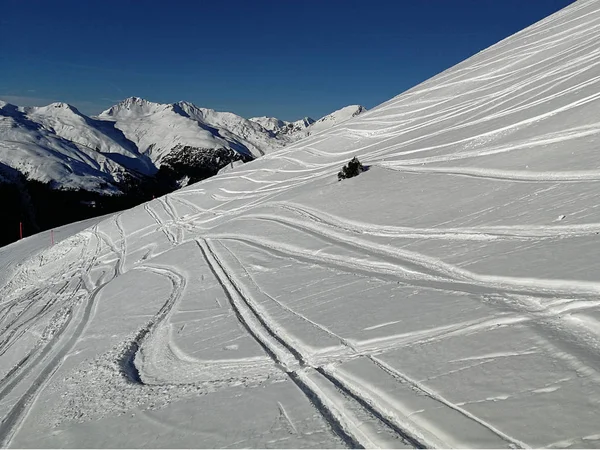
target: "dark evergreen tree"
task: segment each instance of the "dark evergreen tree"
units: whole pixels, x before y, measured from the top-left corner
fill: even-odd
[[[355,156],[348,164],[344,166],[338,174],[338,180],[355,177],[365,170],[364,166],[363,166]]]

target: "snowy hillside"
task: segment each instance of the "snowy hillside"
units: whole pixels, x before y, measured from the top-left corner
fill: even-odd
[[[188,102],[169,104],[159,104],[135,97],[131,97],[101,113],[98,118],[91,118],[82,114],[73,106],[63,103],[55,103],[42,107],[20,107],[0,101],[0,163],[19,171],[28,178],[51,184],[57,188],[76,189],[80,188],[100,192],[119,192],[118,184],[126,173],[153,175],[161,165],[178,166],[200,164],[212,174],[225,165],[240,158],[246,161],[281,148],[308,135],[306,131],[314,121],[305,119],[290,123],[271,119],[284,125],[284,129],[264,128],[258,120],[248,120],[234,114],[198,107]],[[335,112],[319,121],[335,117],[326,127],[332,126],[350,117],[347,113],[340,116]]]
[[[55,103],[44,107],[22,108],[31,120],[40,124],[46,129],[67,140],[91,150],[101,153],[119,162],[124,166],[145,174],[152,174],[156,169],[148,157],[139,153],[138,149],[134,143],[126,138],[120,130],[116,129],[113,123],[92,119],[82,114],[73,106],[63,103]]]
[[[98,118],[103,120],[115,122],[115,127],[119,129],[131,140],[135,142],[141,153],[148,155],[155,164],[159,166],[164,157],[175,149],[186,146],[201,150],[209,150],[221,148],[231,149],[252,157],[250,150],[234,139],[229,139],[219,131],[197,117],[191,117],[181,104],[160,104],[134,97],[125,100],[100,114]],[[186,103],[183,105],[188,109],[188,105],[194,106]]]
[[[600,0],[582,0],[366,113],[254,161],[119,214],[57,230],[55,246],[45,232],[0,249],[0,442],[5,447],[326,447],[379,447],[576,448],[600,446],[600,397],[600,159]],[[337,182],[337,171],[355,155],[370,169],[359,176]]]
[[[306,135],[312,134],[326,130],[366,112],[365,108],[359,105],[350,105],[325,116],[309,126],[306,130],[307,131]]]
[[[114,184],[127,169],[118,162],[124,158],[128,151],[127,147],[121,147],[108,135],[100,136],[100,132],[88,125],[75,109],[64,104],[54,104],[41,108],[22,108],[0,101],[0,163],[17,170],[33,179],[67,188],[82,188],[94,191],[118,191]],[[71,140],[74,134],[79,138],[78,143]],[[95,149],[100,148],[106,150],[106,155]],[[135,156],[135,167],[140,164]],[[44,114],[51,110],[53,114]]]
[[[331,128],[355,117],[367,111],[363,106],[357,105],[350,105],[329,114],[316,121],[309,117],[293,122],[283,121],[279,119],[270,117],[254,117],[249,120],[261,125],[265,129],[271,131],[277,139],[287,143],[295,142],[308,136]]]

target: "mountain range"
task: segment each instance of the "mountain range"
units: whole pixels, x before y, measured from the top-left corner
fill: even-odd
[[[274,118],[262,117],[247,119],[231,113],[202,108],[188,102],[160,104],[132,96],[94,117],[88,117],[69,104],[55,103],[41,107],[21,107],[0,101],[0,189],[13,205],[10,236],[14,239],[15,222],[25,221],[29,231],[36,231],[92,215],[128,206],[211,176],[227,165],[236,161],[247,162],[356,116],[366,110],[360,106],[349,106],[315,121],[308,117],[295,122],[287,122]],[[60,214],[54,213],[44,205],[49,202],[69,206]]]
[[[202,155],[206,170],[214,171],[234,160],[250,160],[281,148],[288,144],[342,122],[365,111],[362,106],[347,106],[316,121],[308,117],[295,122],[287,122],[275,118],[261,117],[247,119],[231,113],[198,107],[188,101],[162,105],[132,96],[94,117],[88,117],[69,104],[55,103],[42,107],[20,107],[0,101],[0,163],[19,171],[29,179],[50,183],[57,189],[83,189],[106,193],[118,192],[120,183],[126,174],[153,175],[164,165],[181,158],[183,153]]]

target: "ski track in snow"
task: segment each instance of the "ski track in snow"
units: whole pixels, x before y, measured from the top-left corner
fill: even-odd
[[[418,448],[425,445],[429,447],[444,446],[444,443],[434,440],[428,440],[418,429],[402,420],[400,415],[390,413],[390,406],[378,403],[378,399],[366,395],[365,386],[360,384],[353,386],[338,376],[331,361],[336,361],[336,365],[344,360],[365,356],[377,366],[398,379],[403,383],[409,382],[412,388],[420,395],[425,395],[449,408],[457,411],[470,420],[484,427],[512,446],[518,448],[528,447],[523,443],[518,441],[503,433],[454,404],[445,400],[441,396],[404,376],[377,359],[372,355],[382,350],[381,346],[368,352],[360,351],[355,343],[350,342],[319,324],[292,310],[264,292],[260,293],[273,302],[280,308],[298,317],[318,329],[333,337],[341,343],[344,349],[322,354],[312,354],[305,348],[299,347],[296,342],[294,352],[300,354],[304,365],[316,370],[338,388],[365,408],[375,417],[384,423],[412,445]],[[242,264],[228,248],[224,247],[240,265],[240,269],[246,273],[246,279],[253,283],[260,290],[259,286],[253,281],[251,275],[243,268]],[[264,311],[260,315],[273,327],[277,327]],[[285,330],[278,327],[278,333],[285,333]],[[493,326],[498,326],[499,321],[494,321]],[[258,314],[254,301],[254,313]],[[245,297],[249,302],[250,296]],[[288,336],[287,340],[293,339]],[[464,326],[459,328],[464,330]],[[370,442],[375,442],[371,438]]]
[[[330,367],[320,365],[314,367],[308,363],[310,356],[287,336],[260,311],[252,300],[243,293],[231,270],[227,270],[219,260],[212,245],[205,241],[198,241],[199,246],[229,296],[240,321],[307,396],[329,422],[332,428],[350,445],[377,446],[378,437],[369,435],[356,428],[356,418],[346,416],[345,408],[339,405],[340,399],[328,397],[322,383],[329,381],[342,393],[344,402],[353,401],[373,418],[381,422],[400,437],[415,446],[436,446],[440,443],[429,441],[394,415],[390,416],[383,406],[377,404],[373,397],[366,398],[346,379],[340,379]],[[348,222],[323,213],[296,205],[276,202],[269,206],[285,209],[305,219],[298,220],[264,214],[247,214],[242,220],[269,220],[302,233],[318,236],[363,252],[368,249],[374,258],[392,258],[406,264],[406,256],[412,265],[408,273],[422,275],[431,282],[431,277],[444,282],[474,284],[471,276],[466,276],[455,268],[449,268],[424,260],[420,254],[411,255],[393,252],[362,240],[346,239],[344,233],[371,233],[385,232],[403,236],[402,231],[391,227],[386,228]],[[151,322],[136,339],[138,348],[143,349],[154,330],[168,319],[169,313],[180,295],[185,278],[170,269],[143,265],[134,269],[149,271],[170,279],[174,286],[175,291]],[[232,239],[254,244],[271,251],[316,262],[317,264],[339,268],[342,263],[304,251],[300,248],[291,248],[252,238],[214,235],[220,239]],[[29,392],[13,410],[5,421],[3,437],[7,440],[14,431],[34,393],[57,368],[55,357],[48,369],[42,372],[33,392]],[[355,352],[355,357],[367,356],[381,368],[406,382],[407,378],[386,366],[369,354],[359,350],[364,344],[347,341],[270,298],[289,313],[299,317],[314,326],[339,339],[342,344]],[[118,214],[114,221],[120,236],[120,248],[103,232],[96,233],[116,255],[115,276],[122,274],[127,250],[124,232]],[[443,398],[415,384],[416,389],[455,410],[516,446],[525,446],[518,441],[502,433],[456,405],[446,403]],[[532,227],[512,231],[514,236],[521,237],[537,236],[552,233],[569,233],[568,226],[536,229]],[[145,204],[146,210],[172,245],[182,244],[182,238],[176,236],[154,210]],[[512,290],[523,290],[530,295],[540,294],[555,295],[544,283],[540,285],[541,291],[531,291],[527,283],[519,285],[518,281],[503,282],[516,287]],[[160,200],[165,212],[174,224],[178,220],[172,206],[165,200]],[[365,263],[363,269],[374,275],[381,275],[381,266]],[[443,232],[447,236],[451,233],[481,235],[481,231],[463,229]],[[371,350],[376,352],[391,348],[380,342]],[[422,335],[420,339],[430,339],[443,334],[436,332]],[[439,230],[423,229],[417,233],[439,235]],[[530,313],[530,309],[526,304],[516,311]],[[77,339],[71,341],[60,354],[65,354]],[[408,337],[403,335],[399,345],[406,345]],[[339,362],[344,355],[329,355]],[[450,333],[459,331],[463,326],[458,324]],[[498,292],[506,293],[505,286],[500,286]],[[491,321],[488,326],[496,326],[499,321]],[[92,301],[86,307],[88,317]],[[486,280],[481,285],[489,287],[490,283]],[[592,286],[591,295],[596,293],[595,285]],[[243,210],[263,205],[259,203]],[[309,375],[313,371],[323,376]],[[505,229],[492,230],[498,234]],[[80,325],[78,336],[85,325]]]
[[[177,239],[170,229],[170,226],[164,222],[150,205],[147,202],[144,206],[145,210],[156,223],[159,229],[163,232],[167,239],[172,245],[176,245]]]
[[[0,402],[19,384],[35,371],[34,378],[25,392],[10,409],[0,424],[0,446],[7,447],[12,437],[19,427],[40,391],[60,366],[63,359],[73,347],[86,328],[97,295],[112,279],[94,288],[84,300],[84,306],[79,305],[71,299],[79,294],[81,289],[87,289],[82,279],[94,265],[100,251],[100,241],[96,238],[96,249],[93,255],[85,257],[82,266],[82,274],[70,294],[70,298],[65,301],[68,311],[66,312],[67,318],[59,329],[53,331],[50,338],[46,343],[42,343],[29,354],[19,365],[15,366],[1,382]],[[69,335],[68,330],[72,330]],[[75,322],[71,324],[74,318]]]
[[[424,173],[434,173],[500,180],[514,182],[514,181],[537,182],[553,182],[557,181],[568,182],[584,182],[588,181],[595,182],[600,181],[600,171],[580,171],[558,172],[536,172],[524,170],[516,171],[497,170],[476,168],[454,168],[446,167],[442,168],[434,167],[413,167],[392,162],[388,163],[382,162],[379,166],[401,172]]]
[[[312,368],[344,392],[345,401],[351,398],[369,411],[371,416],[384,423],[401,437],[416,446],[435,446],[440,444],[434,441],[426,441],[422,435],[402,422],[393,422],[383,407],[374,404],[373,398],[364,399],[344,380],[337,379],[333,372],[321,366],[313,367],[308,365],[309,356],[295,344],[290,344],[286,339],[279,336],[272,323],[268,322],[248,297],[241,293],[240,288],[231,278],[231,271],[225,272],[222,263],[211,262],[211,258],[217,258],[211,246],[199,244],[216,274],[220,273],[215,264],[225,273],[220,278],[223,289],[242,298],[237,305],[232,301],[242,323],[286,373],[293,373],[292,377],[303,391],[308,390],[307,395],[330,423],[333,429],[348,443],[372,446],[378,439],[373,436],[366,436],[352,427],[357,423],[342,414],[336,401],[326,397],[318,383],[324,383],[322,378],[314,386],[314,380],[302,378]],[[466,274],[454,267],[446,268],[439,272],[439,263],[430,264],[419,254],[408,257],[410,261],[420,264],[412,268],[408,273],[435,277],[426,284],[430,287],[436,287],[431,281],[439,280],[442,284],[442,289],[449,289],[444,283],[454,283],[459,290],[464,289],[463,284],[478,293],[512,295],[521,299],[513,304],[512,312],[518,315],[508,319],[505,323],[520,323],[533,320],[539,326],[550,331],[547,335],[567,333],[567,339],[585,350],[595,348],[586,340],[581,341],[581,335],[560,323],[555,323],[554,308],[539,310],[538,305],[528,301],[529,296],[552,296],[562,293],[571,293],[580,287],[582,295],[596,296],[597,289],[594,284],[576,284],[566,289],[554,290],[559,283],[551,282],[547,285],[543,280],[497,279],[501,283],[496,290],[490,288],[492,283],[484,278],[480,283],[483,291],[478,291],[475,274]],[[241,218],[245,220],[269,220],[302,232],[316,235],[361,251],[370,250],[373,257],[399,258],[406,265],[406,255],[398,254],[357,239],[346,240],[339,232],[366,233],[371,232],[375,234],[382,229],[403,236],[402,232],[344,221],[320,212],[290,204],[271,202],[270,206],[291,211],[306,220],[302,221],[262,214],[247,214]],[[465,326],[457,324],[452,329],[419,333],[416,340],[411,336],[393,337],[373,343],[350,342],[341,337],[334,335],[345,346],[352,349],[357,357],[368,355],[379,367],[384,368],[381,362],[369,355],[412,343],[427,342],[445,336],[450,336],[499,325],[503,320],[492,320]],[[444,230],[445,238],[453,233],[461,239],[470,233],[474,239],[488,238],[492,239],[504,236],[522,238],[562,235],[584,235],[595,232],[595,224],[579,227],[564,226],[511,228],[502,227],[479,230],[472,229]],[[255,244],[264,249],[288,256],[314,261],[318,264],[339,268],[341,263],[304,251],[299,248],[290,249],[280,245],[271,245],[268,241],[242,237],[217,235],[218,239],[232,239]],[[513,446],[524,447],[523,443],[505,434],[456,405],[446,403],[442,396],[415,385],[415,389],[424,392],[435,400],[462,414],[470,420],[486,428]],[[289,313],[297,316],[331,335],[329,331],[270,298]],[[365,264],[363,268],[374,276],[381,275],[381,266]],[[244,318],[239,308],[244,304],[249,308],[248,317],[256,317],[254,321]],[[582,309],[597,306],[597,302],[574,301],[571,304],[584,303]],[[439,230],[423,229],[417,233],[439,236]],[[344,359],[342,354],[323,354],[339,362]],[[580,360],[577,367],[585,367],[597,373],[597,369]],[[176,214],[166,205],[165,210],[171,219],[176,222]],[[386,371],[407,382],[402,375],[386,367]],[[150,212],[159,226],[164,227],[164,222]],[[259,203],[243,209],[247,211],[263,204]],[[300,365],[299,369],[293,368],[296,363]],[[409,283],[415,280],[402,280]],[[355,272],[356,266],[350,269]]]
[[[419,395],[425,395],[446,407],[456,411],[467,419],[488,430],[513,448],[528,448],[526,444],[504,433],[493,426],[457,405],[450,402],[434,391],[415,381],[378,359],[375,355],[400,346],[413,345],[461,334],[466,335],[477,330],[494,328],[504,324],[514,324],[528,322],[538,317],[542,320],[535,325],[545,328],[549,339],[547,345],[552,341],[552,334],[570,332],[560,323],[546,322],[544,321],[557,315],[549,308],[528,317],[529,308],[518,306],[513,312],[524,313],[523,317],[518,314],[501,319],[494,319],[480,322],[456,324],[443,330],[433,330],[383,339],[372,343],[351,341],[347,340],[285,306],[267,294],[263,294],[287,312],[299,317],[315,327],[339,340],[347,350],[351,350],[352,355],[343,350],[323,355],[325,359],[315,369],[332,380],[337,387],[345,386],[345,391],[359,397],[359,401],[367,403],[375,408],[374,415],[379,418],[389,417],[390,405],[378,406],[376,397],[363,398],[366,386],[359,384],[352,387],[345,378],[343,381],[336,377],[331,360],[338,364],[347,359],[365,356],[377,366],[404,384],[408,383]],[[310,361],[312,367],[319,363],[319,355],[308,355],[304,348],[301,353],[303,362]],[[595,360],[594,354],[595,344],[590,349],[589,342],[583,342],[583,350],[589,353],[588,363]],[[429,446],[446,446],[446,443],[433,441],[428,442],[412,427],[413,433]],[[577,369],[585,368],[599,374],[597,369],[579,359],[577,363]],[[567,341],[579,337],[578,333],[567,337]],[[399,415],[392,415],[390,420],[398,420]],[[409,424],[401,423],[396,425],[411,428]],[[252,281],[251,275],[245,272],[248,280]],[[406,431],[398,431],[406,438]],[[595,307],[599,302],[593,302]],[[409,440],[412,444],[419,445],[414,442]],[[241,266],[240,270],[245,271]]]
[[[244,294],[230,270],[225,268],[209,241],[198,241],[207,261],[220,279],[221,284],[228,294],[232,307],[241,323],[273,359],[290,377],[320,411],[323,416],[330,424],[333,430],[347,443],[355,447],[370,448],[377,447],[378,437],[368,434],[357,425],[355,419],[349,416],[348,406],[337,404],[339,400],[328,396],[320,385],[324,380],[320,377],[316,383],[315,378],[311,378],[309,372],[314,370],[322,374],[319,367],[312,367],[307,363],[306,356],[285,334],[276,331],[272,322],[263,314],[259,310],[255,302],[248,296]],[[399,439],[404,440],[418,448],[425,447],[418,437],[411,435],[409,431],[398,426],[383,422],[397,434]],[[370,414],[376,419],[381,419],[379,412],[356,396],[351,396]],[[352,397],[346,395],[346,402]]]
[[[556,283],[552,280],[533,280],[503,277],[489,277],[472,274],[451,266],[441,273],[429,272],[431,265],[427,263],[423,264],[424,270],[412,267],[406,277],[406,260],[398,254],[401,265],[395,270],[388,266],[383,266],[389,274],[397,276],[404,283],[441,289],[485,295],[490,299],[501,299],[495,301],[502,308],[532,320],[549,336],[557,336],[575,346],[588,355],[586,364],[595,372],[600,374],[600,367],[595,356],[596,349],[600,347],[600,337],[568,322],[555,312],[562,310],[552,306],[542,306],[536,298],[551,298],[562,295],[571,296],[580,289],[580,293],[571,302],[571,313],[579,308],[585,309],[598,306],[597,295],[597,287],[586,283],[569,286],[566,280]],[[316,256],[299,248],[275,244],[264,240],[257,240],[249,237],[219,236],[220,239],[231,239],[253,244],[265,250],[299,259],[356,273],[361,270],[373,276],[382,275],[381,265],[365,261],[353,261],[348,257],[344,263],[333,256],[327,257],[322,253]],[[384,254],[378,247],[371,248],[353,241],[343,241],[345,245],[357,247],[363,254],[365,249],[372,250],[375,256],[382,253],[387,256],[387,250]],[[579,302],[588,297],[591,304]],[[411,261],[419,261],[411,254]],[[334,235],[326,235],[335,239]]]
[[[581,238],[592,247],[600,226],[594,211],[568,222],[529,225],[519,214],[479,226],[451,226],[456,216],[441,216],[436,226],[382,225],[373,217],[346,218],[327,202],[311,204],[302,194],[333,196],[369,188],[369,176],[438,179],[524,188],[543,182],[567,189],[586,188],[600,182],[600,173],[588,148],[600,138],[600,124],[596,121],[580,122],[600,100],[600,51],[597,47],[600,15],[589,6],[597,2],[583,1],[495,46],[491,57],[485,52],[361,116],[264,157],[243,169],[237,169],[152,201],[135,210],[123,212],[76,236],[71,242],[44,250],[15,270],[14,280],[0,287],[0,358],[12,357],[0,380],[0,446],[9,446],[55,374],[94,318],[100,293],[117,278],[135,271],[170,282],[170,291],[127,342],[119,368],[130,384],[184,389],[214,382],[232,384],[245,377],[257,379],[274,372],[294,384],[335,435],[349,447],[447,447],[464,445],[463,436],[474,436],[493,447],[527,448],[532,444],[516,426],[496,421],[492,408],[483,411],[481,404],[518,398],[520,394],[551,395],[572,380],[584,382],[592,395],[600,385],[600,299],[600,282],[579,280],[577,270],[565,271],[564,279],[542,275],[505,276],[475,271],[396,242],[420,243],[429,239],[468,247],[498,242],[525,246],[542,242],[567,244]],[[356,284],[376,281],[381,286],[438,294],[457,295],[485,313],[421,323],[415,328],[400,315],[374,316],[372,322],[361,322],[359,335],[339,330],[275,289],[264,273],[277,269],[249,263],[264,257],[303,270],[324,273],[322,281],[353,275]],[[204,310],[192,304],[178,310],[188,289],[195,285],[201,293],[205,283],[223,292],[226,302],[210,299],[228,313],[265,354],[221,360],[194,358],[179,347],[173,328],[188,332],[194,320],[172,323],[176,313],[199,314]],[[462,399],[435,383],[450,375],[465,376],[468,371],[512,358],[537,357],[548,356],[553,368],[563,363],[572,376],[514,389]],[[452,356],[445,368],[416,376],[406,361],[388,362],[396,352],[444,351],[443,343],[469,341],[501,329],[532,332],[526,347],[488,349]],[[355,154],[376,173],[337,184],[334,173]],[[576,431],[543,444],[550,447],[594,444],[599,435]],[[179,265],[162,263],[157,259],[188,244],[198,251],[196,257]],[[301,425],[281,401],[274,406],[292,435],[301,435]],[[188,265],[203,264],[215,280],[191,279]],[[498,204],[465,213],[461,219],[484,216]],[[325,297],[338,286],[334,282],[311,294]],[[581,161],[567,156],[570,145],[585,153]],[[570,203],[561,199],[565,214],[575,215]],[[549,148],[542,158],[529,168],[530,159]],[[564,152],[558,163],[552,159],[555,148]],[[24,351],[17,359],[12,355],[21,343]],[[360,286],[361,295],[373,288]]]

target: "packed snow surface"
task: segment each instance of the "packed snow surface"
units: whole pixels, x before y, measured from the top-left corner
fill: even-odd
[[[600,177],[600,1],[581,1],[374,109],[274,153],[138,207],[92,223],[74,224],[56,231],[58,242],[52,247],[47,232],[0,249],[0,445],[11,447],[434,447],[555,448],[600,446]],[[338,183],[336,172],[355,155],[370,170]]]

